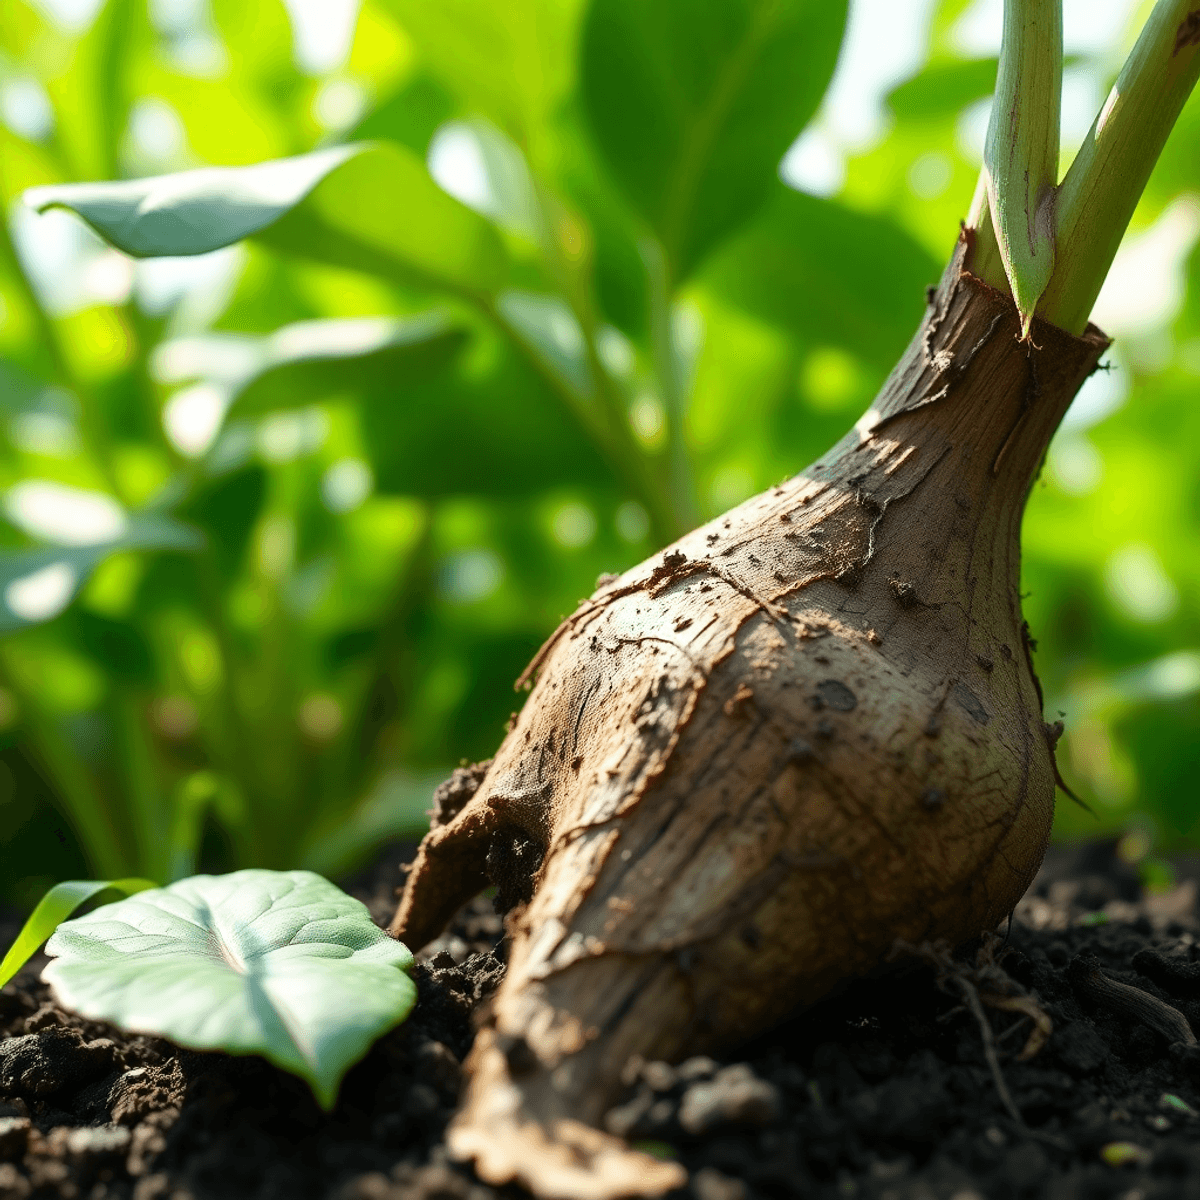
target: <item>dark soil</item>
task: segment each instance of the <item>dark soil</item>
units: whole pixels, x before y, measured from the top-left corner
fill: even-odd
[[[939,973],[924,965],[856,985],[721,1062],[697,1057],[680,1065],[634,1064],[628,1096],[606,1116],[609,1129],[687,1165],[696,1200],[778,1196],[936,1200],[1200,1197],[1200,1050],[1185,1043],[1200,1019],[1200,919],[1195,882],[1200,868],[1180,868],[1181,883],[1165,895],[1145,896],[1134,873],[1105,846],[1055,854],[1019,910],[1008,937],[983,946],[985,970],[1035,994],[1054,1025],[1048,1043],[1027,1062],[1018,1058],[1033,1021],[1019,1012],[969,1004],[981,947],[968,947]],[[127,1036],[59,1010],[38,978],[40,958],[0,993],[0,1198],[61,1197],[65,1200],[306,1200],[486,1200],[499,1194],[447,1159],[440,1140],[456,1099],[474,1018],[504,972],[501,923],[482,898],[461,913],[451,931],[420,957],[418,1005],[408,1023],[382,1039],[345,1080],[336,1112],[322,1115],[302,1083],[256,1059],[181,1051],[161,1039]],[[394,855],[350,886],[382,924],[390,916],[398,874]],[[1009,1115],[987,1060],[980,1015],[994,1036],[1000,1077],[1021,1120]],[[16,931],[0,929],[0,946]]]

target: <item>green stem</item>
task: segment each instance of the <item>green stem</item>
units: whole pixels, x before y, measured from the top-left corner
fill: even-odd
[[[241,861],[247,865],[258,865],[265,861],[262,856],[265,849],[263,831],[260,827],[261,806],[258,802],[259,778],[253,749],[247,739],[249,729],[235,682],[238,658],[233,636],[224,613],[219,570],[211,547],[207,547],[197,558],[200,608],[216,639],[221,658],[220,695],[220,712],[214,741],[209,750],[213,757],[225,759],[227,774],[240,785],[243,793],[244,828],[230,831],[242,844]]]
[[[169,852],[166,810],[160,790],[153,752],[138,696],[127,685],[113,684],[111,715],[114,723],[119,760],[122,770],[122,787],[127,797],[128,810],[132,821],[138,873],[159,883],[168,882]]]
[[[504,315],[491,297],[476,297],[477,305],[495,327],[507,337],[557,395],[572,416],[582,427],[616,474],[646,508],[650,519],[653,536],[662,544],[673,540],[682,530],[667,499],[655,485],[649,473],[649,465],[637,444],[623,415],[617,424],[603,419],[587,396],[580,394],[547,366],[536,349]]]
[[[1061,185],[1056,206],[1058,265],[1038,309],[1047,320],[1075,334],[1083,331],[1125,231],[1165,142],[1200,74],[1200,13],[1195,8],[1196,0],[1158,0],[1114,86]]]
[[[409,624],[418,602],[430,585],[433,563],[433,532],[435,505],[423,504],[415,541],[402,559],[395,576],[371,662],[346,706],[351,714],[327,756],[334,765],[330,773],[337,790],[322,797],[321,819],[312,821],[309,832],[314,835],[327,825],[340,809],[355,803],[378,766],[378,740],[386,724],[403,717],[409,692],[405,672],[399,668],[399,661],[408,642]]]
[[[667,255],[657,242],[647,239],[642,244],[641,249],[650,284],[650,315],[652,354],[666,417],[668,489],[676,528],[681,532],[694,528],[699,523],[698,508],[686,436],[687,397],[680,369],[681,365],[675,342],[672,305],[673,287]]]
[[[1003,37],[996,88],[986,140],[984,165],[989,203],[1009,284],[1022,318],[1022,336],[1027,338],[1035,306],[1050,279],[1055,257],[1053,209],[1058,164],[1062,61],[1062,0],[1005,0]]]
[[[1139,199],[1169,135],[1200,74],[1200,14],[1194,8],[1195,0],[1158,0],[1114,86],[1055,195],[1055,267],[1036,307],[1038,316],[1076,335],[1083,331]],[[976,232],[971,270],[994,287],[1009,290],[982,176],[966,224]]]
[[[26,687],[14,665],[7,644],[0,642],[0,679],[17,700],[22,729],[39,770],[60,799],[67,817],[82,842],[91,869],[98,878],[117,878],[130,873],[131,857],[118,839],[114,812],[62,731],[58,720],[42,703],[33,689]]]

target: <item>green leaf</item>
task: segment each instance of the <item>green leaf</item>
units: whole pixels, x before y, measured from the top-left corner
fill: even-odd
[[[122,533],[117,537],[90,545],[0,551],[0,635],[52,619],[65,609],[97,566],[111,555],[125,550],[171,550],[189,553],[199,550],[203,544],[202,535],[188,526],[160,514],[142,513],[130,516]]]
[[[423,0],[388,0],[388,5],[416,43],[427,66],[468,108],[485,113],[523,141],[535,133],[570,90],[576,57],[574,46],[581,3],[577,0],[505,0],[501,5],[489,0],[441,0],[435,5]]]
[[[549,372],[558,378],[577,395],[590,396],[594,390],[594,383],[586,356],[584,334],[568,305],[557,296],[510,290],[498,296],[497,309],[517,335],[533,352]]]
[[[938,280],[940,265],[910,235],[890,221],[780,186],[768,207],[754,223],[717,254],[704,271],[701,281],[717,295],[793,333],[804,342],[839,346],[884,371],[889,371],[919,322],[924,304],[924,288]]]
[[[439,189],[416,154],[402,146],[366,144],[340,147],[244,167],[213,167],[131,181],[52,185],[26,191],[25,202],[39,211],[61,206],[76,213],[116,247],[136,257],[191,255],[209,252],[253,235],[274,249],[390,278],[469,291],[492,291],[503,283],[507,263],[499,237],[486,220]]]
[[[932,64],[888,93],[886,103],[898,118],[913,120],[936,119],[955,115],[969,105],[992,95],[997,83],[998,58],[990,57],[967,60],[943,60]],[[1079,65],[1084,60],[1079,55],[1066,55],[1063,59],[1064,69]]]
[[[62,1004],[90,1018],[109,1021],[124,1029],[165,1036],[189,1048],[262,1055],[274,1064],[308,1081],[323,1109],[332,1109],[342,1076],[382,1033],[404,1020],[416,1000],[416,987],[406,973],[415,961],[409,951],[373,924],[365,906],[313,872],[251,869],[222,876],[194,876],[62,924],[45,949],[54,958],[43,974]]]
[[[264,339],[232,334],[202,334],[165,344],[161,358],[172,383],[209,375],[231,389],[230,417],[303,407],[336,394],[355,393],[371,397],[396,395],[433,377],[451,361],[467,339],[467,330],[434,312],[403,319],[380,317],[313,320],[291,323]]]
[[[364,149],[356,146],[342,146],[297,157],[260,163],[245,167],[208,167],[173,174],[125,181],[59,184],[30,189],[24,195],[25,203],[41,213],[54,206],[72,210],[115,247],[135,257],[183,256],[207,253],[259,232],[306,199],[319,183]]]
[[[41,899],[0,963],[0,988],[8,983],[48,937],[59,927],[60,923],[86,901],[108,890],[118,892],[125,896],[156,886],[151,880],[133,878],[102,881],[69,880],[54,885]]]
[[[841,41],[848,5],[839,0],[595,0],[585,23],[582,52],[582,94],[595,140],[624,190],[665,244],[675,279],[682,279],[717,241],[744,222],[769,195],[781,157],[811,118],[831,78]]]
[[[364,449],[371,461],[379,491],[422,496],[527,496],[558,487],[613,486],[614,474],[576,418],[509,341],[484,330],[470,352],[437,377],[416,386],[402,404],[366,404],[361,410]],[[534,346],[534,354],[543,358],[543,348]]]
[[[991,95],[995,87],[999,59],[993,57],[961,61],[942,62],[932,65],[893,89],[886,97],[886,103],[897,117],[911,119],[937,118],[955,114],[967,105]]]

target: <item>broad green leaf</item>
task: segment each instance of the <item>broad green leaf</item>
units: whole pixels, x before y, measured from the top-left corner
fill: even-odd
[[[41,899],[0,962],[0,988],[8,983],[48,937],[83,903],[108,890],[127,896],[156,886],[151,880],[126,878],[106,881],[69,880],[54,885]]]
[[[206,377],[230,389],[230,416],[302,407],[336,394],[358,394],[370,397],[395,396],[435,375],[455,356],[467,337],[467,330],[434,313],[403,319],[381,317],[316,320],[293,323],[262,339],[232,334],[203,334],[166,343],[159,354],[160,374],[168,383]]]
[[[998,59],[990,57],[966,60],[942,60],[932,64],[888,93],[886,103],[898,118],[913,120],[935,119],[955,115],[970,104],[990,96],[996,88]],[[1082,61],[1080,56],[1065,55],[1063,59],[1064,69],[1078,65]]]
[[[581,0],[442,0],[433,5],[423,0],[387,0],[387,5],[415,41],[428,67],[469,109],[486,114],[524,142],[534,135],[570,90],[576,57],[575,44]]]
[[[716,295],[790,331],[805,342],[839,346],[884,371],[889,370],[919,322],[924,304],[924,287],[937,282],[940,266],[911,236],[885,218],[861,213],[829,200],[820,199],[779,186],[773,199],[757,220],[713,257],[700,278]]]
[[[842,0],[595,0],[585,22],[582,51],[582,89],[584,105],[597,145],[625,191],[665,244],[675,279],[684,278],[715,243],[745,221],[769,195],[781,157],[815,112],[835,66],[847,14]]]
[[[364,148],[344,146],[300,156],[241,167],[208,167],[166,175],[124,181],[59,184],[30,189],[24,196],[25,203],[40,212],[56,206],[75,212],[115,247],[135,257],[184,256],[210,252],[263,230],[307,198],[318,184]]]
[[[109,1021],[124,1029],[162,1035],[190,1048],[259,1055],[308,1081],[322,1107],[332,1109],[342,1076],[382,1033],[405,1019],[416,1000],[416,987],[406,973],[415,961],[409,951],[374,925],[364,905],[321,877],[306,871],[277,872],[253,869],[222,876],[197,876],[144,893],[61,925],[45,949],[54,958],[43,974],[62,1004],[90,1018]]]
[[[955,114],[967,105],[991,95],[995,87],[999,59],[992,57],[960,61],[944,61],[933,64],[895,88],[885,96],[887,105],[897,117],[912,119],[936,118]]]
[[[446,194],[431,179],[422,161],[403,146],[365,144],[340,147],[244,167],[212,167],[138,180],[45,186],[27,191],[25,201],[39,211],[61,206],[75,212],[113,245],[137,258],[203,254],[252,235],[281,251],[389,277],[472,291],[491,291],[503,284],[506,258],[498,236],[487,221]]]
[[[423,72],[404,82],[397,90],[374,107],[346,137],[350,142],[384,139],[405,145],[423,158],[438,127],[451,118],[454,111],[453,101],[438,81]]]
[[[139,513],[125,519],[124,528],[115,536],[89,544],[0,551],[0,635],[54,618],[67,607],[96,567],[111,555],[127,550],[168,550],[188,553],[197,551],[203,544],[202,536],[194,529],[161,514]]]

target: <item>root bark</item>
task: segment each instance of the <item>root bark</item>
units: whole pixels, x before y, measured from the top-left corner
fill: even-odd
[[[852,976],[876,969],[896,942],[961,941],[997,924],[1013,907],[1040,865],[1052,813],[1056,768],[1023,631],[1018,594],[1019,530],[1025,498],[1055,426],[1108,344],[1094,328],[1079,339],[1044,325],[1023,345],[1013,304],[964,271],[964,242],[930,303],[924,324],[869,411],[829,454],[793,479],[749,501],[604,586],[558,629],[530,667],[537,684],[473,797],[424,840],[391,930],[414,948],[434,937],[458,906],[487,883],[489,848],[514,829],[542,855],[531,899],[509,913],[510,969],[471,1057],[468,1090],[448,1142],[490,1182],[519,1181],[544,1198],[658,1194],[682,1183],[680,1168],[637,1154],[595,1127],[619,1092],[629,1058],[672,1059],[741,1041]]]

